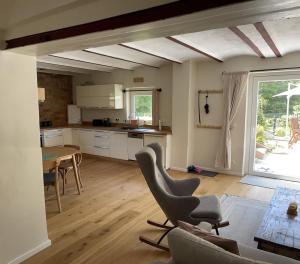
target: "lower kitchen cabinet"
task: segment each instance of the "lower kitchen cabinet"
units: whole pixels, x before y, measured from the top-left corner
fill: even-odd
[[[73,128],[72,131],[72,144],[75,145],[80,146],[79,135],[79,133],[80,129]]]
[[[80,129],[79,132],[79,144],[80,148],[83,153],[92,154],[94,154],[94,134],[95,134],[94,130],[82,129]]]
[[[111,136],[112,132],[106,131],[95,131],[94,136],[94,154],[99,156],[110,157],[111,157]]]
[[[73,144],[72,133],[72,129],[70,128],[64,128],[63,131],[63,139],[64,145],[71,145]]]
[[[171,150],[171,135],[155,135],[145,134],[144,137],[144,146],[145,146],[152,143],[158,143],[162,145],[164,153],[163,158],[163,163],[166,169],[168,169],[170,168]]]
[[[111,137],[111,157],[113,158],[125,160],[128,160],[128,147],[127,143],[128,133],[126,132],[112,132]]]

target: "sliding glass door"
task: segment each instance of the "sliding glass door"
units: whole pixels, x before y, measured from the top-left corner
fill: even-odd
[[[266,73],[254,74],[250,77],[248,115],[250,117],[249,142],[249,159],[248,168],[249,174],[296,181],[300,181],[300,131],[299,127],[300,115],[300,72],[291,72],[287,73],[281,72],[276,73]]]

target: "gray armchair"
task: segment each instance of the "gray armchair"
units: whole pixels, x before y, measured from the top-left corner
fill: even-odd
[[[148,223],[158,227],[168,229],[156,242],[141,236],[140,240],[145,243],[163,250],[168,250],[168,248],[160,244],[167,233],[178,225],[178,220],[184,221],[196,225],[203,221],[211,223],[218,233],[218,227],[227,225],[229,223],[221,223],[222,219],[220,209],[220,204],[218,198],[214,195],[199,197],[192,196],[193,191],[196,189],[200,181],[197,179],[193,179],[177,181],[172,179],[162,165],[162,147],[158,144],[152,144],[136,154],[137,161],[149,188],[160,207],[168,219],[164,224],[159,224],[148,220]],[[167,221],[171,222],[173,226],[166,225]]]

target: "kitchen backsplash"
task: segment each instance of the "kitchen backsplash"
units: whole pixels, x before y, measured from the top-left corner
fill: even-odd
[[[72,76],[55,74],[41,73],[38,72],[38,87],[45,88],[45,102],[39,104],[40,121],[52,121],[53,126],[63,126],[67,125],[67,105],[72,103]]]

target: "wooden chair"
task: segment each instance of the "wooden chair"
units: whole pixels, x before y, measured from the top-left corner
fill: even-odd
[[[293,144],[297,143],[297,142],[300,138],[300,133],[299,122],[298,118],[294,117],[293,116],[290,120],[291,134],[291,136],[289,142],[289,146],[290,148]]]
[[[66,161],[61,163],[59,167],[59,171],[63,179],[63,195],[65,192],[65,185],[67,182],[67,177],[70,171],[74,169],[73,168],[72,160],[68,160]],[[81,188],[83,188],[79,167],[82,161],[82,153],[80,152],[75,154],[76,165],[77,167],[78,175]],[[80,147],[76,145],[64,145],[64,147],[74,148],[75,149],[80,150]]]
[[[62,162],[70,161],[72,160],[72,156],[66,156],[57,159],[53,168],[46,168],[50,170],[49,171],[45,173],[44,171],[43,175],[44,181],[44,186],[50,187],[49,186],[51,185],[55,187],[57,201],[58,207],[60,213],[62,212],[62,208],[61,204],[59,186],[59,167]]]

